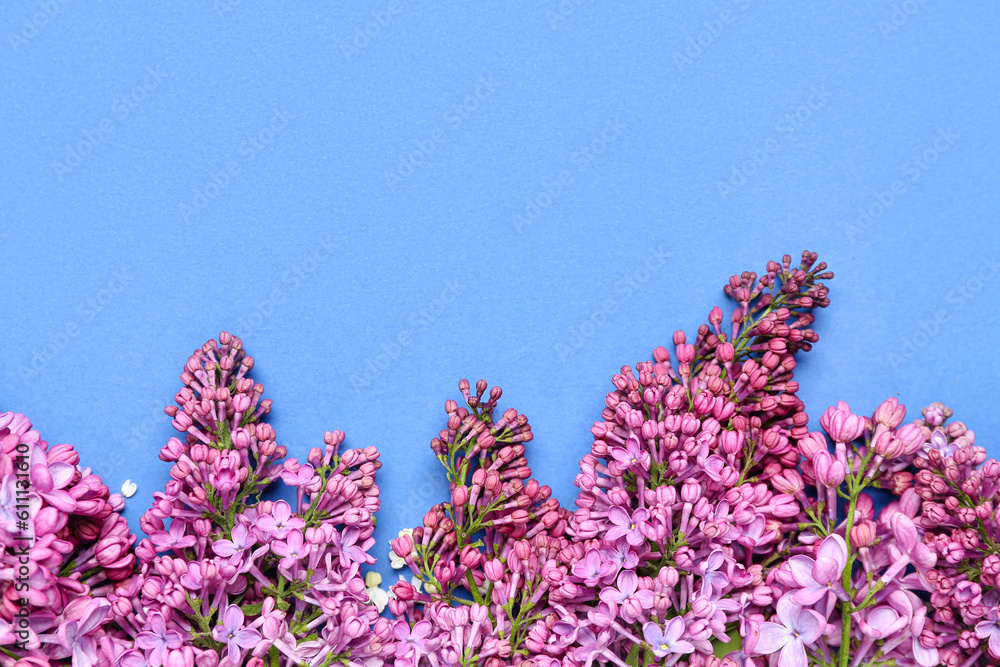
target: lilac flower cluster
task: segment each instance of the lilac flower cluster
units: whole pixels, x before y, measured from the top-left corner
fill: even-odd
[[[936,563],[926,573],[931,606],[927,627],[927,641],[933,641],[939,651],[941,664],[952,666],[972,664],[1000,665],[1000,594],[997,589],[1000,576],[1000,461],[987,458],[985,449],[976,445],[975,433],[960,422],[945,423],[953,412],[939,402],[923,409],[923,420],[918,422],[923,433],[924,446],[915,458],[915,492],[921,501],[918,512],[914,511],[914,521],[923,532],[922,541],[936,557]]]
[[[0,623],[0,666],[91,665],[100,648],[122,643],[122,637],[110,623],[110,604],[104,599],[115,583],[131,575],[136,558],[130,549],[135,541],[120,513],[125,501],[119,494],[111,495],[100,478],[81,466],[78,454],[70,444],[49,445],[23,414],[0,413]]]
[[[922,421],[904,424],[906,408],[889,398],[870,417],[854,414],[845,402],[826,410],[819,423],[834,445],[832,453],[823,434],[811,433],[797,443],[803,457],[801,481],[817,491],[814,498],[797,492],[805,515],[792,554],[767,576],[770,583],[781,592],[775,617],[759,623],[754,649],[757,654],[774,655],[787,665],[828,664],[844,666],[887,664],[932,666],[938,664],[940,639],[928,621],[924,600],[930,588],[927,577],[937,558],[922,540],[922,530],[915,521],[920,505],[910,470],[927,444]],[[876,515],[874,497],[866,491],[884,489],[897,496]]]
[[[393,651],[390,621],[380,618],[366,591],[361,567],[376,562],[368,552],[373,543],[374,515],[380,504],[374,477],[381,464],[375,447],[339,451],[345,435],[339,431],[325,433],[325,448],[313,448],[304,462],[283,459],[287,452],[266,420],[272,401],[262,400],[263,386],[248,378],[254,360],[245,354],[240,339],[224,332],[191,355],[181,376],[184,386],[175,397],[177,405],[165,409],[184,438],[172,438],[161,450],[160,459],[172,463],[169,482],[140,521],[149,537],[138,544],[139,569],[135,577],[108,596],[116,623],[135,641],[133,647],[113,657],[117,666],[222,667],[277,665],[380,665]],[[296,492],[296,502],[261,500],[261,493],[279,479]]]
[[[460,381],[465,407],[452,400],[446,401],[447,426],[430,444],[446,471],[450,486],[450,501],[436,505],[424,516],[423,525],[400,534],[391,544],[395,559],[413,571],[413,581],[402,579],[393,586],[389,608],[398,619],[394,627],[396,666],[451,665],[498,667],[510,664],[532,667],[531,657],[545,644],[545,637],[537,633],[540,618],[552,617],[560,605],[590,594],[570,582],[565,555],[570,544],[565,534],[569,515],[551,496],[551,490],[533,479],[525,457],[525,445],[533,437],[527,417],[510,408],[497,417],[494,413],[502,391],[480,379],[472,395],[469,381]]]
[[[446,401],[447,424],[430,444],[448,479],[450,496],[391,542],[391,565],[412,572],[385,592],[368,566],[379,500],[377,448],[342,450],[345,434],[334,430],[302,462],[288,458],[267,418],[271,409],[240,339],[224,332],[194,352],[181,375],[183,386],[166,412],[179,433],[160,450],[172,478],[139,522],[148,537],[137,544],[120,514],[124,501],[81,465],[71,446],[46,444],[23,415],[0,415],[0,667],[184,667],[291,666],[410,667],[588,667],[592,665],[708,667],[863,667],[1000,665],[1000,462],[988,458],[974,433],[937,402],[910,423],[897,399],[886,400],[868,417],[839,402],[820,417],[821,432],[811,432],[794,376],[797,354],[815,344],[814,309],[828,306],[827,266],[807,251],[795,267],[789,257],[731,278],[723,291],[738,304],[729,317],[715,307],[692,343],[678,330],[673,346],[615,375],[589,452],[580,463],[575,514],[561,507],[528,467],[526,445],[534,439],[527,417],[512,408],[499,413],[500,388],[461,380],[462,402]],[[263,493],[280,481],[290,500],[264,499]]]
[[[789,553],[802,516],[796,440],[807,435],[807,418],[793,378],[796,352],[809,349],[818,338],[812,329],[813,309],[828,305],[827,289],[820,281],[833,277],[812,253],[804,253],[799,267],[792,267],[790,256],[769,264],[763,276],[748,272],[732,277],[725,291],[739,303],[724,331],[722,309],[714,308],[691,345],[682,331],[674,334],[677,368],[665,347],[655,349],[654,360],[623,368],[613,379],[615,390],[607,395],[602,420],[593,426],[594,443],[575,481],[580,490],[570,532],[577,539],[570,581],[600,591],[586,608],[553,620],[547,653],[563,665],[618,664],[718,664],[720,655],[743,661],[751,653],[760,626],[750,620],[773,615],[779,590],[766,579],[767,569]]]

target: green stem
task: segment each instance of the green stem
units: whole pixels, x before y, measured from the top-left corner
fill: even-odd
[[[851,547],[851,540],[850,535],[853,525],[858,493],[854,488],[853,480],[849,480],[849,486],[851,491],[848,511],[845,528],[845,540],[848,551],[848,561],[842,576],[842,585],[849,598],[847,601],[842,602],[842,631],[841,644],[838,654],[838,660],[840,667],[848,667],[850,656],[850,641],[851,629],[850,618],[853,611],[853,603],[851,594],[852,582],[851,576],[854,562],[854,557]]]
[[[854,604],[855,592],[852,586],[852,574],[856,556],[851,543],[851,532],[854,525],[854,518],[857,506],[857,500],[866,483],[868,468],[873,456],[874,450],[870,443],[866,443],[867,447],[856,476],[848,470],[847,480],[849,503],[845,526],[845,542],[847,547],[848,559],[842,578],[842,585],[849,600],[842,603],[842,636],[838,656],[839,667],[848,667],[850,656],[851,614],[859,609]]]

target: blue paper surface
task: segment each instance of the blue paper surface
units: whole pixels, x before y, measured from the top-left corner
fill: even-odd
[[[350,445],[382,448],[379,569],[387,575],[386,542],[445,496],[446,484],[428,447],[460,378],[485,378],[505,388],[503,403],[530,415],[536,437],[527,450],[536,476],[571,505],[576,462],[590,448],[589,430],[618,367],[645,359],[679,327],[691,334],[717,302],[727,276],[805,248],[818,251],[838,275],[831,284],[832,306],[819,314],[820,343],[800,361],[797,376],[814,425],[825,406],[842,399],[865,413],[896,394],[916,413],[929,401],[946,401],[998,457],[996,411],[1000,186],[997,36],[1000,6],[982,1],[955,6],[927,0],[877,3],[644,2],[606,4],[581,0],[481,3],[377,2],[260,4],[226,0],[138,8],[127,4],[13,0],[0,5],[0,238],[3,305],[0,409],[27,413],[49,442],[71,442],[114,491],[128,478],[139,485],[125,512],[133,526],[169,473],[156,452],[173,432],[161,408],[172,401],[187,354],[223,329],[243,336],[275,408],[272,422],[291,456],[303,457],[328,429],[344,429]]]

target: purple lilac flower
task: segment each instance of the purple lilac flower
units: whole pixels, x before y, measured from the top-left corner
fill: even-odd
[[[242,649],[254,648],[261,639],[261,635],[257,630],[244,628],[244,613],[237,605],[229,605],[223,614],[221,623],[215,626],[213,630],[213,636],[216,640],[226,644],[231,661],[236,662],[237,658],[232,657],[241,655]]]
[[[641,508],[634,510],[631,515],[624,509],[616,505],[611,507],[608,511],[608,520],[614,526],[608,530],[605,538],[611,543],[623,536],[630,545],[637,546],[645,539],[639,527],[649,518],[648,510]]]
[[[171,523],[169,532],[161,530],[152,532],[149,537],[155,547],[158,551],[171,550],[175,550],[179,551],[185,548],[190,547],[196,544],[197,540],[194,535],[185,535],[186,529],[186,523],[180,520],[176,520]]]
[[[824,539],[817,548],[815,559],[805,556],[797,555],[787,559],[788,567],[795,582],[800,588],[792,593],[792,598],[795,603],[805,606],[814,605],[830,595],[834,595],[841,600],[846,600],[847,596],[841,583],[843,572],[848,560],[848,547],[841,535],[833,534]]]
[[[808,667],[806,647],[811,647],[821,636],[826,626],[826,622],[820,614],[813,610],[795,604],[789,595],[785,595],[777,603],[777,622],[765,622],[761,624],[755,652],[760,655],[769,655],[780,651],[778,664],[782,667]]]
[[[680,639],[685,629],[685,623],[682,617],[673,617],[662,629],[657,623],[647,622],[643,627],[643,637],[657,658],[667,658],[663,665],[671,665],[678,661],[681,657],[694,651],[695,647],[691,642]]]
[[[987,639],[989,649],[994,656],[1000,657],[1000,609],[993,607],[987,613],[985,619],[977,624],[975,628],[976,634],[980,639]]]
[[[607,587],[601,590],[599,597],[603,601],[609,604],[614,604],[620,607],[622,616],[629,623],[635,622],[640,616],[634,612],[634,607],[647,610],[652,609],[654,601],[654,595],[652,590],[648,589],[639,590],[638,586],[639,580],[634,571],[626,570],[619,575],[616,587]]]
[[[145,657],[153,667],[158,667],[164,663],[164,653],[168,650],[176,649],[181,647],[184,639],[180,632],[173,630],[167,630],[162,614],[154,611],[150,616],[148,625],[149,629],[138,634],[135,641],[136,646],[146,651]]]
[[[341,449],[346,436],[340,431],[326,432],[322,445],[309,450],[308,465],[281,462],[287,453],[267,420],[272,401],[263,398],[263,387],[248,376],[254,365],[238,338],[224,332],[217,341],[208,341],[189,358],[180,379],[185,383],[166,412],[181,437],[171,438],[160,451],[160,459],[171,463],[170,480],[139,522],[149,536],[135,547],[141,566],[130,580],[108,594],[118,631],[116,648],[101,644],[109,660],[134,659],[129,642],[147,652],[145,660],[175,667],[246,664],[261,667],[263,658],[279,654],[282,664],[319,664],[342,661],[365,665],[383,661],[395,652],[391,621],[380,617],[358,564],[374,562],[367,552],[373,544],[374,516],[379,507],[379,489],[375,479],[381,465],[377,448]],[[296,502],[260,500],[265,490],[279,479],[296,485]],[[211,635],[225,644],[222,654],[207,646],[201,632],[206,619],[216,619]]]
[[[290,531],[304,528],[305,523],[301,518],[293,517],[291,509],[288,503],[282,500],[273,504],[271,514],[260,515],[256,523],[257,527],[267,535],[284,540]]]

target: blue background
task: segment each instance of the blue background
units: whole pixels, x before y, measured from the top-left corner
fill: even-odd
[[[839,398],[868,413],[885,397],[898,394],[914,415],[929,401],[944,400],[971,425],[994,456],[1000,417],[993,403],[1000,370],[996,346],[1000,123],[996,48],[1000,6],[988,2],[766,3],[759,2],[631,3],[628,9],[585,0],[463,4],[410,1],[260,5],[231,0],[134,9],[125,4],[14,0],[0,6],[0,197],[3,310],[0,409],[26,412],[49,442],[72,442],[115,491],[129,477],[140,487],[126,509],[132,525],[169,473],[155,453],[173,432],[162,410],[179,387],[178,375],[190,351],[225,328],[243,336],[274,406],[273,425],[292,456],[303,457],[328,428],[344,428],[351,446],[379,445],[384,460],[378,556],[385,560],[385,542],[444,496],[445,484],[428,449],[460,378],[487,378],[505,389],[504,403],[530,415],[536,436],[528,451],[537,476],[571,504],[575,470],[616,368],[645,359],[679,327],[691,333],[717,302],[728,275],[809,247],[836,270],[831,307],[819,315],[820,342],[798,367],[803,396],[814,418]]]

